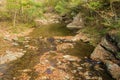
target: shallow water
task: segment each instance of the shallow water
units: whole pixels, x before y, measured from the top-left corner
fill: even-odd
[[[5,74],[5,75],[2,80],[13,80],[12,78],[16,76],[20,75],[20,71],[19,73],[18,70],[29,69],[33,68],[35,64],[36,65],[38,63],[39,63],[40,54],[41,56],[45,51],[46,53],[48,51],[53,49],[50,47],[51,45],[51,43],[47,43],[47,44],[43,42],[38,40],[38,38],[42,36],[42,37],[46,37],[61,36],[69,36],[74,35],[73,32],[67,29],[64,24],[52,24],[50,25],[42,26],[38,28],[34,29],[34,31],[30,33],[29,37],[31,37],[31,39],[29,43],[27,44],[32,45],[35,47],[38,47],[38,50],[33,50],[25,48],[24,47],[25,45],[23,44],[19,47],[21,47],[25,50],[27,51],[23,57],[17,60],[12,62],[12,67],[9,68]],[[93,46],[88,44],[89,43],[85,43],[81,41],[80,41],[76,43],[74,48],[73,49],[69,49],[65,52],[71,55],[76,56],[82,58],[83,58],[87,56],[88,58],[94,49],[94,47]],[[103,80],[114,80],[110,78],[109,75],[105,74],[104,75],[101,71],[101,74],[106,78]],[[34,72],[30,73],[31,77],[32,75],[32,79],[30,80],[34,80],[34,79],[36,75]]]
[[[67,52],[68,54],[82,58],[87,57],[89,57],[92,52],[93,52],[94,48],[93,46],[88,43],[85,43],[81,41],[80,41],[76,42],[76,43],[73,49],[68,49]]]
[[[34,37],[32,38],[38,37],[42,37],[40,36],[44,37],[48,37],[59,36],[68,36],[75,35],[73,32],[66,28],[65,24],[58,24],[60,23],[56,24],[44,25],[42,26],[34,29],[34,31],[28,36]]]

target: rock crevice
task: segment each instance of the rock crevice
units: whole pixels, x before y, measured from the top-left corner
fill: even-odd
[[[91,55],[91,58],[98,61],[102,61],[106,66],[108,71],[112,76],[114,78],[117,80],[119,80],[120,78],[120,59],[119,54],[120,50],[119,45],[119,37],[118,33],[110,33],[106,35],[97,46]]]

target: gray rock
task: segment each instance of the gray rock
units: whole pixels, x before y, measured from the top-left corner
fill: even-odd
[[[63,58],[69,61],[79,61],[79,59],[77,57],[68,55],[64,55]]]
[[[16,46],[20,45],[18,43],[14,42],[13,41],[12,45]]]
[[[81,67],[77,67],[78,70],[82,70],[84,68]]]
[[[0,56],[0,64],[8,63],[9,62],[17,59],[23,56],[24,54],[21,52],[15,52],[7,50],[6,53],[6,54]]]
[[[110,52],[106,50],[102,47],[99,45],[95,48],[95,49],[91,55],[91,58],[98,61],[103,61],[104,63],[106,59],[107,60],[114,58],[114,57]]]
[[[118,45],[120,42],[119,37],[120,39],[120,36],[116,36],[119,34],[115,33],[110,33],[104,37],[100,43],[100,44],[97,45],[97,46],[91,55],[91,58],[95,60],[102,61],[107,67],[108,72],[112,75],[112,77],[118,80],[120,79],[120,64],[119,66],[120,62],[120,57],[118,57],[120,49]]]
[[[69,29],[79,29],[84,28],[83,18],[82,17],[80,12],[76,17],[75,16],[72,22],[73,23],[68,24],[67,27]]]
[[[29,48],[31,46],[29,45],[25,45],[25,48]]]
[[[114,78],[118,80],[120,79],[120,66],[110,61],[106,61],[106,65],[108,69],[108,70],[112,76]]]

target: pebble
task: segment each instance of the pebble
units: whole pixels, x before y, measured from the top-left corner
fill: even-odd
[[[21,52],[25,53],[28,52],[24,50]]]
[[[25,45],[25,48],[29,48],[31,46],[29,45]]]
[[[17,70],[20,72],[31,72],[33,70],[29,69],[26,69],[22,70]]]
[[[75,62],[71,63],[76,67],[81,66]]]
[[[84,68],[81,67],[77,67],[78,70],[82,70]]]
[[[86,79],[89,80],[92,78],[89,76],[85,76]]]
[[[13,41],[12,45],[16,46],[20,45],[18,43],[14,42]]]
[[[63,80],[70,80],[70,77],[69,76],[65,76],[65,79]]]
[[[77,71],[78,70],[73,70],[72,73],[76,73]]]
[[[95,70],[100,71],[98,70],[103,70],[102,67],[101,69],[99,65],[95,65],[94,68]]]
[[[83,74],[86,76],[90,75],[89,74],[89,72],[87,71]]]
[[[79,60],[75,57],[68,55],[63,56],[64,59],[71,61],[75,61]]]
[[[11,40],[15,41],[18,41],[18,37],[15,37]]]
[[[58,61],[57,65],[59,65],[63,62],[60,61]]]

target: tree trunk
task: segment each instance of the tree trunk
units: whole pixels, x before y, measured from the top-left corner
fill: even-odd
[[[16,22],[17,10],[15,10],[14,14],[13,23],[14,28],[16,26]]]

